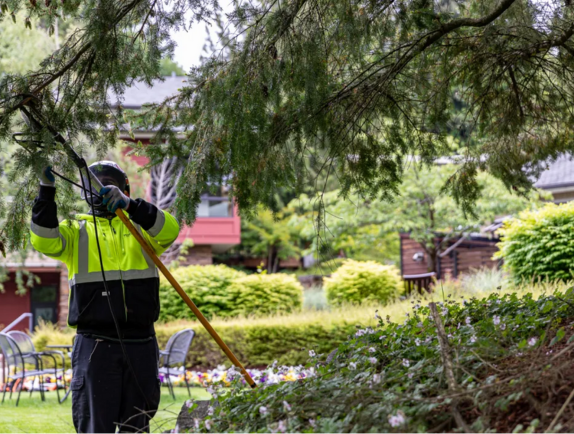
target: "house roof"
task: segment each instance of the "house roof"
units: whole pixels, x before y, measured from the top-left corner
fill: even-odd
[[[130,109],[139,109],[145,104],[159,103],[169,97],[176,95],[184,84],[187,78],[184,76],[168,76],[161,80],[158,79],[153,81],[153,86],[148,86],[144,81],[134,81],[131,86],[126,88],[120,101],[113,91],[108,92],[108,98],[113,107],[120,105],[125,108]]]
[[[572,155],[564,154],[548,165],[548,169],[542,172],[539,179],[534,184],[535,187],[543,189],[550,189],[574,186],[574,158]]]

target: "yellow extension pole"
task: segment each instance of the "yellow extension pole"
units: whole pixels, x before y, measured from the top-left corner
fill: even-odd
[[[137,240],[155,264],[175,289],[187,305],[193,312],[205,328],[223,351],[236,367],[240,369],[241,373],[252,388],[257,387],[253,379],[233,353],[221,338],[205,317],[185,292],[171,273],[162,262],[139,232],[137,230],[122,209],[117,208],[116,214],[125,225],[131,233]]]

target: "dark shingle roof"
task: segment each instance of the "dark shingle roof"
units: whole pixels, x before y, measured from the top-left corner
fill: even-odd
[[[541,173],[540,178],[534,183],[535,187],[545,189],[574,186],[574,157],[571,155],[561,155],[555,162],[549,164],[548,169]]]
[[[184,76],[167,76],[163,81],[159,80],[155,80],[152,88],[140,81],[135,81],[130,87],[126,89],[121,101],[119,101],[116,95],[112,92],[109,93],[108,99],[113,106],[120,104],[125,108],[134,109],[139,109],[143,104],[160,103],[165,99],[178,93],[178,90],[185,85],[184,81],[188,78]]]

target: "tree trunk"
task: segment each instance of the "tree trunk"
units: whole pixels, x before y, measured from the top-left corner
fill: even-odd
[[[428,272],[437,272],[437,260],[439,260],[437,250],[433,248],[434,249],[429,249],[426,251],[427,255],[426,254],[427,260],[427,268]]]

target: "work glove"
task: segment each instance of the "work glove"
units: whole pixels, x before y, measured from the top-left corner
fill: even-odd
[[[109,185],[104,187],[100,190],[100,194],[103,198],[103,204],[107,205],[107,209],[114,214],[118,208],[127,209],[129,205],[130,201],[128,196],[123,193],[117,186],[113,185]]]
[[[51,170],[51,166],[45,166],[47,167],[43,168],[41,173],[39,177],[40,181],[40,185],[43,186],[55,187],[55,178]]]

